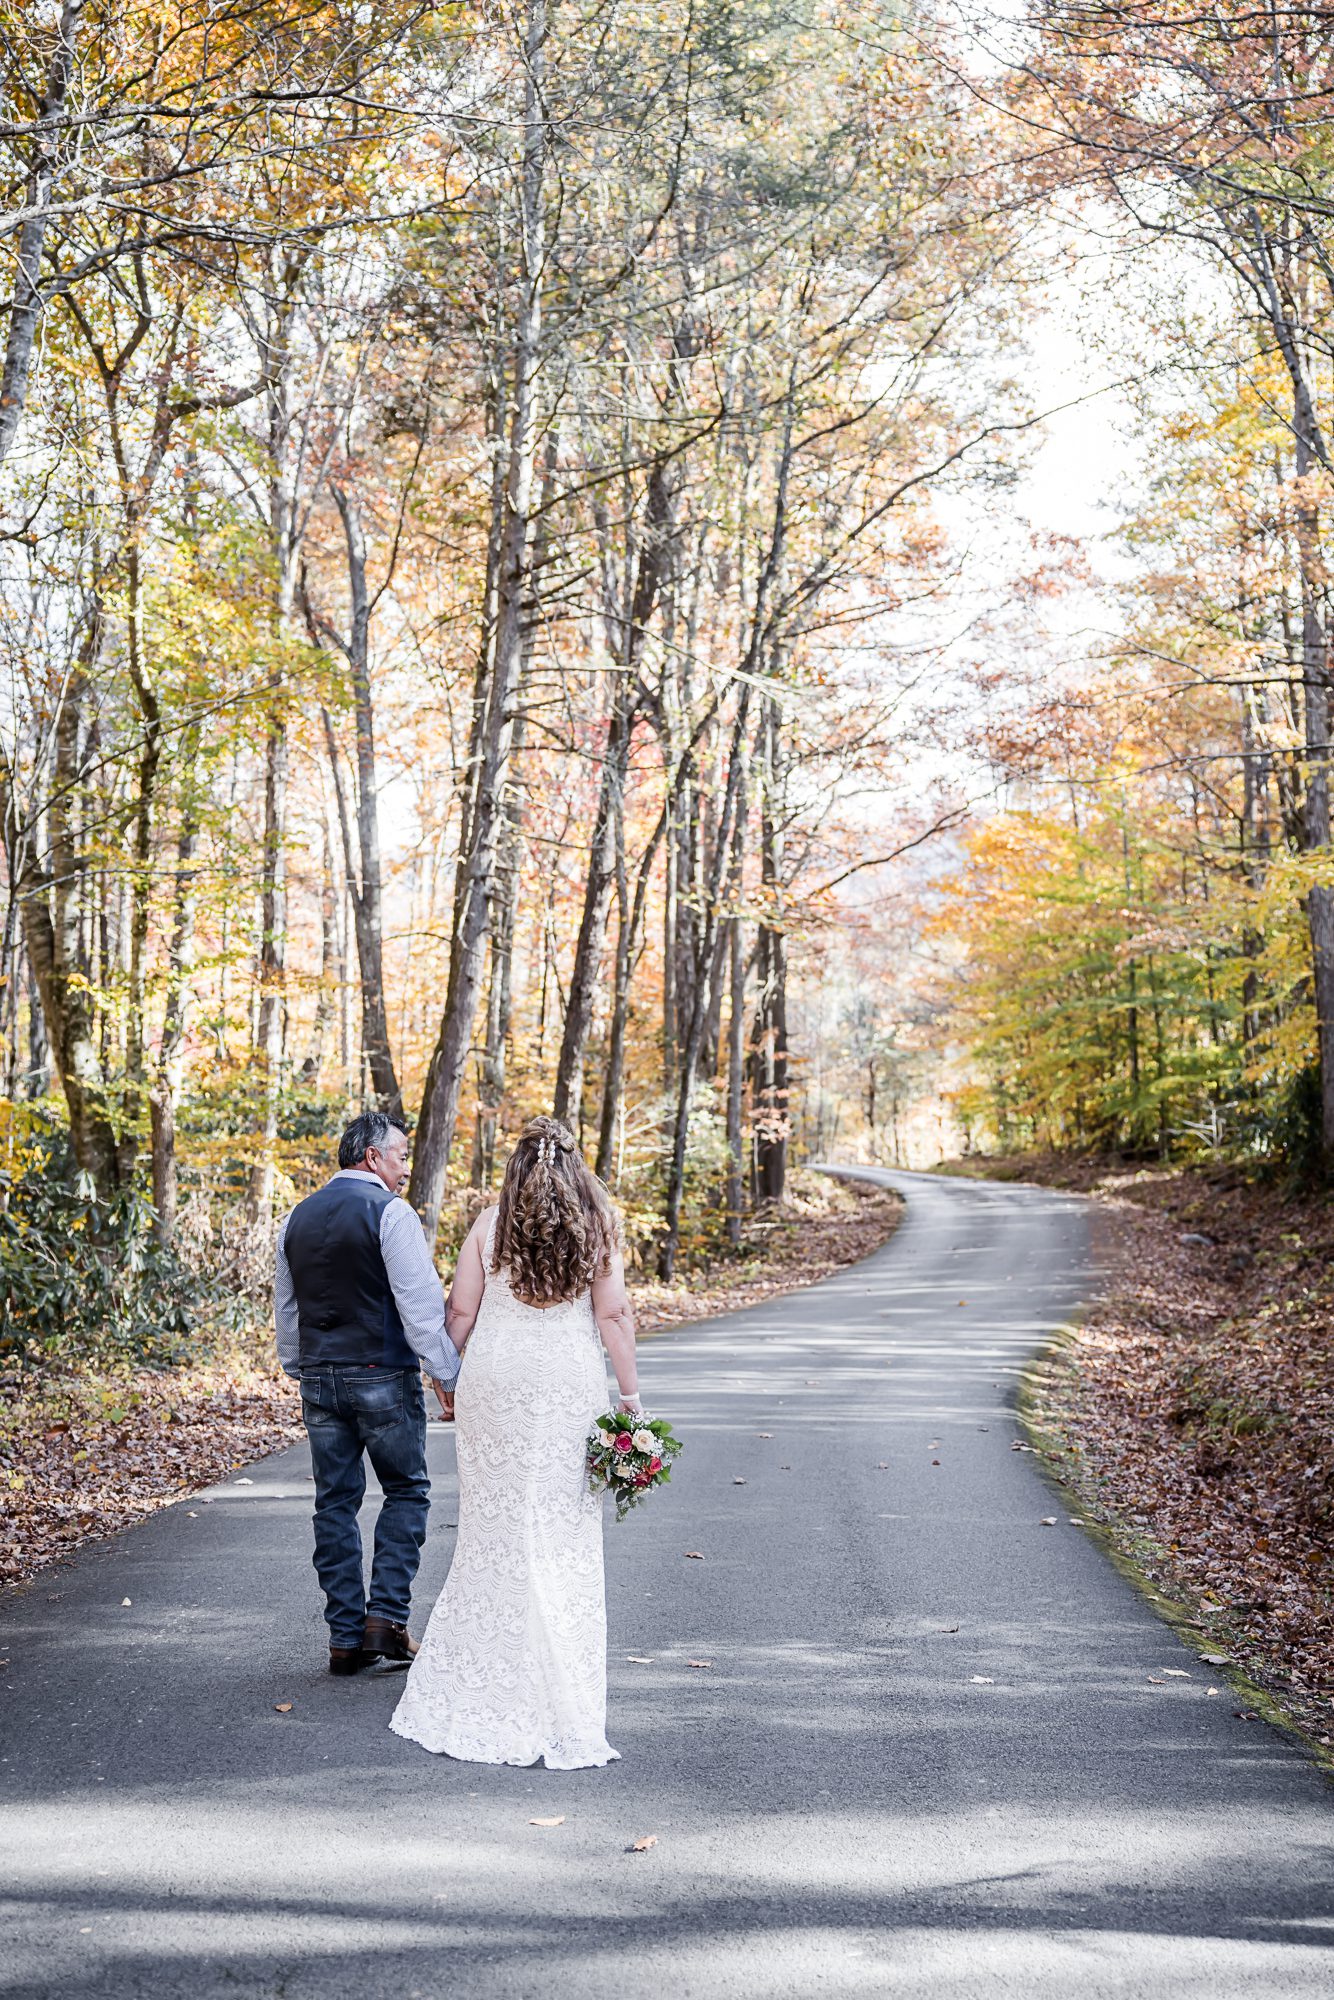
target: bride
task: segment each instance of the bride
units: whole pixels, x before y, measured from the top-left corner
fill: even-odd
[[[457,1390],[458,1532],[453,1562],[389,1727],[429,1750],[472,1761],[568,1769],[605,1764],[619,1755],[606,1741],[606,1633],[601,1500],[590,1493],[584,1452],[592,1420],[608,1408],[604,1346],[614,1365],[623,1410],[638,1410],[634,1318],[626,1292],[615,1212],[563,1124],[543,1116],[527,1124],[506,1168],[498,1206],[481,1212],[460,1253],[449,1304],[449,1337],[465,1356]]]

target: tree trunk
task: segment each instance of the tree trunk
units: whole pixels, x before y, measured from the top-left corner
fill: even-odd
[[[276,584],[270,633],[274,651],[268,674],[264,758],[264,801],[261,861],[259,1000],[254,1046],[261,1087],[260,1125],[247,1193],[247,1213],[252,1224],[265,1225],[271,1220],[276,1146],[286,1040],[286,946],[287,940],[286,847],[289,750],[283,653],[291,628],[300,537],[291,460],[292,303],[289,296],[280,302],[270,335],[268,360],[278,355],[268,383],[269,529]]]
[[[506,1086],[506,1056],[511,1024],[513,949],[520,888],[522,797],[515,785],[507,793],[504,827],[497,856],[496,883],[491,915],[490,964],[485,1044],[479,1070],[476,1122],[470,1183],[475,1188],[489,1188],[493,1182],[498,1121]],[[516,759],[522,749],[523,716],[518,717],[511,754]]]
[[[679,1242],[691,1100],[705,1030],[710,968],[714,960],[719,928],[719,904],[723,869],[731,844],[733,820],[740,798],[744,765],[743,750],[753,679],[748,675],[741,685],[731,737],[726,780],[709,877],[700,918],[700,945],[693,982],[690,1021],[681,1054],[678,1094],[664,1210],[664,1230],[659,1259],[659,1274],[664,1283],[672,1281]]]
[[[28,1067],[24,1095],[32,1101],[45,1095],[49,1087],[50,1077],[50,1047],[37,976],[29,958],[27,972],[28,1016]]]
[[[327,828],[320,905],[321,935],[321,965],[319,990],[308,1052],[301,1065],[300,1078],[303,1084],[319,1088],[337,1016],[337,999],[341,981],[338,929],[338,893],[334,875]]]
[[[728,983],[730,919],[719,927],[709,966],[705,1012],[705,1024],[698,1060],[698,1078],[702,1084],[717,1076],[722,1064],[722,1020],[724,996]]]
[[[609,720],[583,905],[554,1090],[553,1115],[569,1125],[577,1121],[581,1104],[584,1052],[593,1012],[617,857],[623,846],[624,794],[632,736],[639,708],[638,679],[647,625],[658,599],[666,559],[670,496],[665,462],[656,461],[646,486],[645,520],[627,629],[621,634],[620,665]]]
[[[54,756],[47,813],[50,844],[50,866],[43,868],[32,853],[32,829],[22,824],[9,766],[0,760],[0,817],[13,892],[19,899],[27,957],[40,999],[47,1040],[67,1104],[72,1148],[79,1168],[90,1176],[100,1196],[107,1198],[119,1185],[118,1146],[99,1052],[88,962],[81,940],[80,910],[89,865],[76,829],[81,762],[79,741],[90,671],[102,640],[101,609],[96,603],[90,612],[88,634],[66,686],[54,725]]]
[[[18,1096],[18,1034],[20,967],[21,956],[18,938],[19,908],[11,882],[6,903],[3,943],[0,947],[0,1045],[3,1049],[3,1060],[0,1066],[3,1096],[12,1101]]]
[[[513,945],[518,868],[503,864],[498,870],[498,888],[492,919],[486,1036],[479,1072],[474,1143],[470,1183],[475,1188],[489,1188],[493,1183],[499,1115],[506,1087],[506,1053],[511,1020]]]
[[[1269,756],[1262,744],[1262,730],[1268,719],[1266,689],[1259,685],[1242,689],[1241,706],[1243,765],[1243,807],[1240,831],[1242,867],[1248,887],[1256,894],[1263,888],[1269,869],[1271,841],[1269,815]],[[1260,1033],[1260,982],[1256,967],[1263,941],[1259,932],[1248,923],[1242,935],[1242,952],[1248,963],[1243,982],[1242,1037],[1247,1050],[1252,1047]]]
[[[524,625],[529,612],[530,552],[545,256],[545,177],[549,139],[543,95],[547,0],[529,0],[524,36],[525,86],[521,208],[522,277],[513,366],[513,403],[499,572],[494,664],[481,731],[476,797],[466,844],[460,849],[456,914],[445,1010],[429,1067],[414,1152],[409,1199],[421,1217],[428,1241],[434,1243],[483,973],[488,920],[524,650]]]
[[[1331,833],[1330,780],[1330,719],[1327,638],[1321,614],[1322,567],[1319,543],[1320,525],[1316,503],[1303,497],[1295,512],[1302,609],[1301,655],[1305,765],[1305,794],[1301,821],[1302,843],[1307,852],[1329,857]],[[1320,1081],[1322,1150],[1328,1170],[1334,1171],[1334,886],[1315,882],[1307,893],[1306,905],[1311,952]],[[1324,453],[1303,383],[1294,375],[1295,467],[1299,481],[1308,481],[1317,462],[1324,462]]]
[[[160,702],[148,679],[144,648],[140,524],[132,515],[129,524],[125,561],[127,593],[126,630],[129,672],[142,719],[142,742],[136,770],[138,791],[134,821],[130,907],[125,1076],[119,1142],[119,1178],[126,1183],[131,1178],[138,1153],[138,1125],[145,1074],[146,950],[152,906],[153,876],[153,823],[163,735]]]
[[[672,800],[670,795],[665,809],[668,814],[664,860],[663,925],[662,948],[663,972],[662,1078],[664,1095],[669,1092],[677,1072],[678,1026],[675,973],[676,961],[676,919],[677,915],[676,872],[677,847]]]
[[[727,1052],[727,1097],[726,1120],[728,1159],[725,1194],[727,1240],[734,1248],[740,1244],[744,1179],[743,1134],[745,964],[742,920],[740,906],[744,883],[744,864],[747,805],[743,772],[734,827],[730,891],[733,907],[727,928],[729,1005]]]
[[[331,719],[325,711],[324,724],[335,787],[346,874],[351,891],[361,993],[363,1047],[376,1106],[398,1120],[403,1117],[403,1103],[391,1048],[383,974],[383,894],[379,834],[374,714],[369,665],[370,600],[367,585],[364,533],[355,496],[341,487],[332,488],[344,531],[351,611],[349,637],[343,642],[325,626],[346,659],[352,683],[356,755],[356,837],[354,841]]]
[[[741,1242],[745,1170],[743,1146],[745,965],[742,923],[738,913],[730,920],[729,955],[729,1018],[727,1056],[727,1115],[728,1167],[726,1185],[726,1231],[729,1244],[736,1248]]]
[[[262,881],[260,911],[259,1003],[255,1040],[263,1096],[257,1155],[251,1169],[246,1210],[252,1223],[265,1224],[271,1216],[282,1065],[285,1042],[286,971],[286,893],[285,842],[288,769],[288,736],[282,705],[282,677],[275,669],[268,677],[270,706],[265,727],[264,810],[261,850]]]
[[[191,1007],[197,900],[197,862],[200,839],[199,813],[193,791],[193,768],[199,742],[200,729],[194,724],[186,737],[185,797],[178,843],[172,927],[168,950],[168,979],[162,1033],[154,1082],[149,1099],[155,1235],[166,1246],[174,1239],[178,1202],[178,1181],[175,1145],[175,1107],[180,1085],[181,1062]]]
[[[780,719],[776,703],[768,702],[762,735],[761,875],[765,911],[757,938],[758,996],[752,1043],[752,1090],[755,1155],[755,1187],[757,1199],[779,1201],[784,1195],[790,1125],[786,1007],[787,940],[781,917],[782,861],[779,815],[782,793]]]
[[[664,805],[639,863],[633,903],[629,902],[627,891],[623,816],[619,828],[617,863],[618,930],[614,988],[603,1089],[595,1172],[605,1181],[612,1176],[614,1150],[623,1097],[625,1049],[631,981],[641,945],[645,908],[654,862],[667,825],[668,808]]]
[[[26,401],[33,346],[42,311],[41,268],[59,149],[57,137],[64,112],[74,68],[75,45],[80,29],[86,0],[64,0],[37,118],[33,162],[26,189],[26,213],[19,234],[9,326],[0,381],[0,463],[6,457],[16,435]]]

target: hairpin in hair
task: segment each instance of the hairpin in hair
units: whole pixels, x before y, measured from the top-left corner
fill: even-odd
[[[555,1147],[555,1139],[548,1134],[538,1140],[537,1155],[537,1163],[549,1166],[554,1163]]]

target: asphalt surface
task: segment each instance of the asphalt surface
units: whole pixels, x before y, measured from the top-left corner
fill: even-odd
[[[1013,1394],[1026,1356],[1091,1288],[1080,1206],[1042,1191],[885,1173],[908,1197],[907,1219],[887,1248],[838,1277],[763,1307],[651,1339],[642,1353],[645,1394],[688,1441],[674,1485],[620,1526],[609,1521],[610,1733],[624,1760],[600,1772],[490,1769],[435,1759],[386,1730],[398,1678],[329,1679],[309,1554],[307,1454],[295,1448],[91,1551],[1,1608],[0,1992],[25,1995],[282,1996],[286,2000],[525,1996],[910,1996],[1212,2000],[1334,1992],[1334,1789],[1275,1731],[1241,1718],[1227,1681],[1183,1647],[1108,1564],[1014,1440]],[[434,1524],[418,1589],[419,1626],[449,1564],[455,1491],[450,1433],[433,1426]]]

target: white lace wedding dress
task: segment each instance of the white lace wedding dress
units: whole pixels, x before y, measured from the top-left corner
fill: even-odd
[[[503,1271],[491,1271],[495,1216],[485,1238],[486,1285],[459,1379],[456,1402],[459,1509],[455,1557],[389,1727],[429,1750],[472,1761],[569,1769],[604,1764],[620,1755],[606,1742],[606,1629],[601,1500],[589,1494],[584,1450],[592,1419],[609,1407],[604,1357],[588,1291],[552,1308],[534,1308],[515,1299]]]

